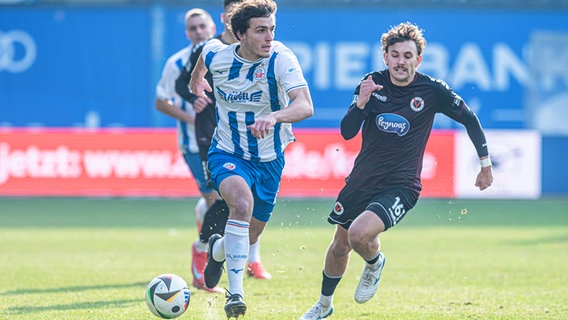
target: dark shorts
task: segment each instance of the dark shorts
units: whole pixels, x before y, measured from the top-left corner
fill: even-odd
[[[346,185],[340,192],[336,201],[333,209],[328,218],[328,222],[332,224],[340,224],[343,228],[348,229],[353,221],[362,213],[366,210],[374,212],[383,222],[385,226],[385,231],[392,227],[402,220],[408,211],[414,207],[418,199],[419,194],[415,191],[402,188],[392,188],[387,190],[376,192],[378,191],[367,192],[359,190],[355,190]]]

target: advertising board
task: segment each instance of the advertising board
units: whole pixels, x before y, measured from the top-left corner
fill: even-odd
[[[158,196],[171,197],[199,195],[196,185],[176,146],[175,131],[170,129],[77,130],[63,129],[31,130],[5,130],[0,130],[0,196]],[[281,184],[280,196],[299,197],[335,197],[344,184],[345,177],[349,174],[360,145],[360,137],[345,142],[337,130],[326,130],[296,129],[297,141],[291,144],[285,152],[286,165]],[[452,132],[434,133],[429,142],[424,160],[423,179],[424,188],[423,197],[450,197],[454,196],[453,177],[453,144],[454,136]]]

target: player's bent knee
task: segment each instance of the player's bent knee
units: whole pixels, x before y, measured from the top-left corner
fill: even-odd
[[[349,236],[349,243],[353,250],[359,253],[368,251],[372,247],[374,246],[377,241],[377,235],[373,232],[369,232],[369,230],[360,230],[358,231],[350,229]]]
[[[339,257],[348,255],[351,250],[351,246],[347,242],[343,243],[343,242],[334,241],[330,246],[330,251],[334,257]]]

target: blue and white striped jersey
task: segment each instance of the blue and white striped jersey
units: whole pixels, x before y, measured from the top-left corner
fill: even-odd
[[[175,82],[185,65],[191,53],[191,47],[189,46],[175,53],[167,60],[156,88],[156,99],[170,100],[174,105],[191,114],[195,113],[192,105],[180,97],[175,91]],[[196,142],[195,129],[194,125],[178,120],[177,122],[178,144],[179,148],[182,153],[197,153],[199,149]]]
[[[288,107],[289,101],[288,92],[298,88],[307,87],[301,68],[295,55],[284,45],[277,41],[273,41],[269,57],[260,59],[256,61],[247,61],[240,57],[236,53],[239,43],[227,45],[216,39],[212,39],[204,46],[202,54],[206,67],[213,76],[214,90],[216,101],[217,126],[212,143],[212,148],[216,148],[250,161],[271,161],[283,154],[285,147],[291,142],[295,140],[290,123],[277,123],[267,136],[262,139],[255,138],[247,127],[256,121],[255,119],[266,116],[272,112]]]

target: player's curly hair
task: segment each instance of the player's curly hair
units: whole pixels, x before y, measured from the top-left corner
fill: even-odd
[[[426,46],[426,41],[423,35],[423,29],[421,29],[416,25],[410,22],[406,22],[404,23],[400,23],[399,25],[391,27],[387,32],[382,35],[381,39],[382,49],[384,53],[388,52],[389,47],[393,44],[410,40],[415,42],[417,48],[417,52],[418,56],[421,56]]]
[[[277,7],[276,3],[272,0],[246,0],[234,5],[230,13],[231,21],[231,29],[236,39],[240,40],[237,34],[238,33],[244,34],[250,26],[250,19],[255,18],[270,17],[271,15],[276,13]]]

